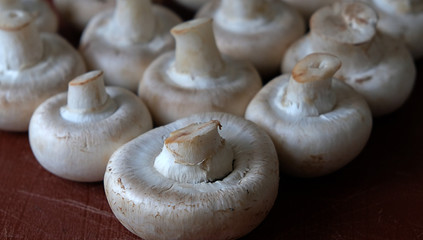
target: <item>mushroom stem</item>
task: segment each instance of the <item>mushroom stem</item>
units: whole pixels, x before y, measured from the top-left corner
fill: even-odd
[[[170,135],[165,141],[162,151],[156,158],[154,165],[157,170],[165,176],[180,182],[193,183],[208,181],[213,181],[222,178],[232,171],[233,152],[226,146],[225,140],[220,135],[218,130],[221,126],[218,120],[213,120],[206,123],[200,123],[192,124],[184,128],[174,131]]]
[[[220,9],[222,9],[222,14],[226,16],[226,18],[232,20],[236,21],[251,20],[257,18],[261,18],[268,15],[266,15],[268,5],[266,1],[254,0],[222,0]]]
[[[110,99],[105,89],[103,75],[103,71],[93,71],[82,75],[69,82],[67,101],[67,105],[61,108],[62,117],[70,121],[82,120],[81,119],[83,115],[98,114],[107,116],[116,110],[117,106],[112,99]]]
[[[346,67],[348,61],[354,64],[355,68],[364,69],[368,69],[380,62],[380,53],[376,52],[375,40],[377,37],[377,32],[376,28],[377,22],[377,14],[371,7],[366,4],[358,2],[335,3],[332,7],[317,12],[312,16],[311,23],[310,37],[314,49],[318,49],[322,52],[335,53],[343,62]],[[328,26],[328,22],[337,23],[333,26]]]
[[[150,41],[154,37],[156,26],[156,21],[155,17],[153,13],[151,0],[118,0],[111,24],[110,35],[113,39],[117,39],[124,43],[145,43]]]
[[[225,66],[216,44],[212,27],[212,19],[196,19],[178,25],[171,30],[172,35],[174,36],[176,41],[175,60],[175,70],[179,73],[192,75],[193,79],[196,77],[209,77],[214,78],[218,77],[223,73]]]
[[[282,99],[282,105],[286,107],[288,113],[298,116],[316,116],[323,114],[332,110],[336,103],[336,97],[331,88],[332,82],[332,78],[335,73],[341,66],[341,61],[336,57],[329,54],[316,53],[309,55],[296,64],[292,72],[286,91],[286,93]]]
[[[43,43],[38,31],[32,22],[33,22],[31,15],[23,11],[15,10],[9,10],[7,11],[1,11],[0,16],[0,70],[20,70],[28,68],[39,62],[43,56]]]

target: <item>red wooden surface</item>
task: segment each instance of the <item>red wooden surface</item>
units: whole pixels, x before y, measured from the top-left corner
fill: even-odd
[[[336,240],[354,240],[365,239],[398,240],[423,239],[423,129],[421,125],[423,121],[423,112],[421,106],[423,96],[423,59],[416,63],[418,70],[418,76],[414,92],[406,104],[398,111],[388,116],[375,120],[371,137],[365,149],[353,162],[334,174],[314,179],[300,179],[281,176],[278,198],[271,212],[262,224],[243,239]],[[45,171],[38,163],[32,154],[26,133],[0,132],[0,239],[139,239],[121,225],[113,215],[105,197],[102,183],[77,183],[61,179]]]

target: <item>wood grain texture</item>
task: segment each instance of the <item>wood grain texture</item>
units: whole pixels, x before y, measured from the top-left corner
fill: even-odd
[[[278,198],[271,212],[262,224],[243,239],[329,240],[359,240],[363,239],[400,240],[423,239],[423,146],[422,142],[423,130],[423,112],[421,107],[423,94],[423,59],[416,62],[418,73],[416,84],[411,97],[401,109],[394,113],[375,120],[371,137],[363,152],[347,166],[334,174],[318,178],[302,179],[281,176]],[[61,179],[44,170],[38,163],[32,154],[26,133],[0,132],[0,239],[138,239],[121,225],[110,210],[104,192],[102,183],[77,183]]]

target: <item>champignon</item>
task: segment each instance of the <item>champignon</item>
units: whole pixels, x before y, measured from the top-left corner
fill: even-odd
[[[174,49],[174,41],[169,31],[172,27],[181,21],[179,17],[169,10],[158,5],[152,6],[151,0],[117,0],[116,10],[103,12],[95,16],[84,31],[81,40],[80,51],[85,59],[89,69],[102,69],[105,74],[105,81],[107,85],[121,86],[130,90],[136,92],[144,71],[146,68],[158,55]]]
[[[49,33],[39,33],[32,21],[32,16],[25,12],[18,10],[0,11],[0,129],[11,131],[26,131],[32,114],[36,107],[49,97],[58,93],[66,90],[68,82],[73,78],[78,75],[85,72],[85,66],[82,59],[76,50],[67,42],[57,34]]]
[[[104,87],[103,75],[102,71],[93,71],[79,76],[70,82],[68,93],[61,93],[52,97],[39,106],[31,119],[29,130],[29,139],[32,151],[40,164],[47,170],[56,175],[69,180],[88,182],[101,181],[103,178],[107,162],[114,151],[123,144],[152,128],[152,120],[147,108],[136,95],[125,89],[117,87]]]
[[[367,0],[373,3],[373,5],[378,12],[380,18],[377,26],[380,31],[391,36],[404,41],[414,57],[415,59],[423,57],[423,44],[420,42],[423,38],[423,1],[403,0]]]
[[[340,60],[333,55],[321,53],[316,53],[307,56],[296,64],[291,74],[285,74],[269,82],[255,97],[248,106],[245,117],[262,127],[271,137],[276,147],[280,163],[281,171],[294,176],[305,177],[315,177],[331,173],[341,168],[357,156],[366,144],[372,128],[372,116],[369,108],[364,99],[349,86],[332,77],[341,66]]]
[[[277,195],[279,177],[277,156],[271,140],[266,133],[254,124],[240,117],[225,113],[203,113],[179,120],[170,124],[152,130],[126,144],[114,153],[107,166],[104,181],[105,192],[110,206],[114,214],[127,229],[144,239],[233,239],[241,237],[251,231],[264,219],[271,208]]]
[[[247,105],[262,86],[260,76],[252,65],[244,61],[236,60],[221,55],[217,48],[213,34],[211,19],[196,19],[181,24],[175,27],[171,31],[176,40],[176,51],[163,54],[150,65],[145,72],[140,84],[138,94],[148,106],[156,124],[162,125],[190,115],[195,113],[215,111],[232,113],[236,115],[243,116]]]
[[[284,54],[286,49],[296,40],[305,34],[305,24],[303,19],[296,10],[279,0],[213,0],[206,4],[197,14],[196,18],[209,17],[213,18],[214,30],[217,46],[222,53],[234,58],[252,62],[263,78],[268,79],[278,74],[280,69],[280,63]]]
[[[313,52],[325,52],[333,54],[340,58],[343,64],[341,69],[334,76],[346,82],[358,92],[364,96],[370,107],[374,116],[380,116],[393,112],[402,105],[411,93],[415,79],[416,71],[413,59],[403,43],[377,31],[376,27],[377,21],[377,14],[369,5],[358,2],[343,2],[319,9],[311,18],[310,33],[293,44],[287,51],[282,64],[282,72],[290,72],[298,60]]]
[[[56,14],[53,10],[49,3],[45,0],[0,0],[0,11],[11,10],[22,10],[27,12],[35,19],[34,23],[40,32],[57,32],[58,28],[58,18]]]
[[[115,0],[52,0],[59,13],[64,24],[68,28],[72,28],[79,31],[83,30],[91,19],[94,16],[101,12],[111,9],[115,6]]]

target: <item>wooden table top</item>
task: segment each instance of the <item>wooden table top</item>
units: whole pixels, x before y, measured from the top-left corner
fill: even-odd
[[[281,176],[278,197],[272,210],[262,224],[242,239],[331,240],[379,239],[384,240],[394,239],[398,240],[423,239],[423,127],[420,125],[423,121],[422,101],[423,93],[423,59],[416,62],[418,73],[415,89],[406,104],[397,112],[374,120],[374,124],[370,140],[361,154],[347,166],[335,173],[322,177],[310,179],[300,179]],[[0,239],[139,239],[121,225],[110,210],[104,192],[102,183],[76,183],[56,177],[45,170],[38,164],[31,151],[26,133],[15,133],[0,131]]]

